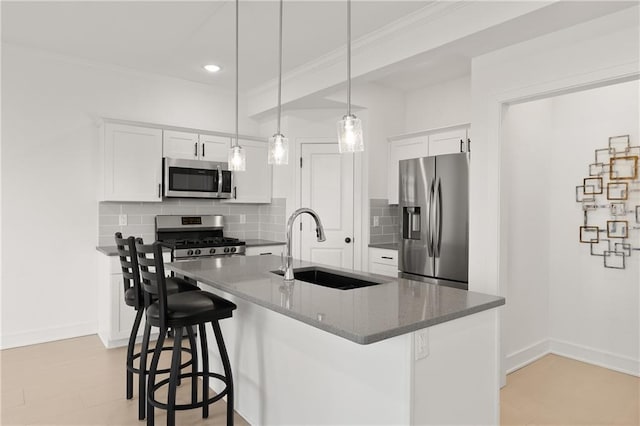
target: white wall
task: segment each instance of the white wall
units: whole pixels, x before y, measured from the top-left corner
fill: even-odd
[[[547,349],[549,334],[549,286],[550,276],[549,254],[551,209],[549,193],[557,187],[549,172],[552,149],[553,117],[550,99],[510,106],[504,122],[504,134],[503,155],[507,158],[503,170],[506,183],[503,189],[503,195],[508,201],[506,214],[507,242],[507,258],[501,259],[508,264],[506,297],[508,301],[504,309],[503,338],[503,351],[507,354],[508,370],[521,366]]]
[[[204,85],[119,69],[103,67],[7,45],[2,45],[2,238],[2,347],[9,347],[92,333],[96,332],[96,271],[97,211],[96,177],[98,129],[95,121],[101,116],[221,131],[233,131],[234,123],[233,93],[214,90]],[[257,126],[244,118],[241,123],[242,133],[256,134]]]
[[[458,124],[471,122],[471,77],[469,75],[434,85],[407,92],[405,108],[405,127],[404,132],[408,133]]]
[[[502,213],[508,203],[504,195],[505,176],[502,172],[505,162],[502,152],[504,142],[501,135],[502,111],[505,103],[551,95],[613,81],[635,78],[640,74],[640,32],[638,8],[629,9],[475,58],[472,62],[472,116],[474,147],[471,174],[470,203],[470,290],[496,294],[506,294],[507,272],[507,251],[508,227]]]

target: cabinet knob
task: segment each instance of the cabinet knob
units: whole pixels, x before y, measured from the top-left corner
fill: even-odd
[[[346,243],[350,243],[351,242],[351,238],[350,237],[346,237],[345,240]]]

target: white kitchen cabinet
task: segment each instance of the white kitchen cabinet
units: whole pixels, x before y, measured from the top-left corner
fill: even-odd
[[[284,251],[285,245],[279,245],[257,246],[250,247],[246,247],[245,256],[269,255],[273,255],[278,256]]]
[[[164,130],[163,135],[163,156],[171,158],[194,160],[219,161],[227,162],[227,156],[230,145],[230,138],[221,136],[171,130]]]
[[[227,137],[212,135],[200,134],[199,137],[200,159],[208,161],[227,162],[229,149],[231,145],[231,138]]]
[[[434,133],[428,135],[428,155],[433,156],[445,154],[458,153],[467,151],[469,142],[468,139],[467,128],[463,127],[446,131]]]
[[[407,159],[418,158],[423,157],[428,155],[428,136],[418,136],[405,139],[391,141],[389,144],[388,167],[388,196],[389,204],[398,204],[399,168],[399,161]]]
[[[103,134],[101,138],[101,147],[102,187],[100,199],[104,201],[137,201],[158,202],[162,200],[161,186],[162,172],[162,129],[106,122],[103,127]]]
[[[463,124],[444,128],[422,131],[403,136],[397,136],[389,138],[389,150],[387,170],[388,170],[388,184],[387,191],[389,204],[398,204],[399,166],[399,161],[408,159],[462,152],[468,152],[470,143],[469,136],[469,124]]]
[[[272,167],[268,163],[268,144],[264,142],[240,139],[239,143],[246,150],[246,170],[233,172],[233,198],[225,201],[229,203],[271,203],[272,185]]]
[[[398,250],[393,250],[370,247],[369,250],[369,272],[392,277],[398,277]]]

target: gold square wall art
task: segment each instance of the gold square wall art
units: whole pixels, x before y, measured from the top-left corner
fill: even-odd
[[[613,151],[609,148],[604,148],[602,149],[596,149],[595,152],[595,163],[608,164],[610,163],[610,159],[615,153],[615,151]]]
[[[607,182],[607,200],[627,200],[628,196],[628,186],[627,182]]]
[[[604,164],[602,163],[593,163],[589,165],[589,175],[592,176],[600,176],[603,174],[604,170]]]
[[[614,238],[623,239],[628,238],[628,222],[621,220],[615,220],[611,221],[607,221],[607,238]]]
[[[625,254],[621,252],[611,251],[605,251],[604,256],[604,265],[606,268],[619,269],[625,269]]]
[[[636,205],[638,206],[635,206],[635,221],[640,224],[640,205]]]
[[[584,195],[595,195],[603,193],[603,181],[602,177],[589,177],[583,179],[583,187]]]
[[[599,241],[590,243],[590,254],[594,256],[604,256],[606,251],[611,251],[611,243],[609,239],[600,239]]]
[[[580,243],[599,243],[599,226],[580,226]]]
[[[616,242],[614,248],[615,246],[615,252],[619,252],[624,254],[626,256],[631,256],[631,252],[632,248],[630,243],[624,243]]]
[[[614,202],[610,204],[610,212],[611,216],[625,216],[627,212],[626,209],[626,203],[622,202]]]
[[[609,137],[609,149],[612,154],[620,152],[626,152],[630,147],[630,135],[622,135],[618,136]]]
[[[616,180],[635,180],[638,176],[638,156],[624,156],[622,157],[610,157],[609,179]]]

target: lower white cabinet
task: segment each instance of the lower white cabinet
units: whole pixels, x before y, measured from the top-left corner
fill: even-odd
[[[127,345],[136,314],[134,308],[125,304],[124,299],[124,286],[119,256],[108,256],[98,252],[99,276],[98,301],[98,334],[106,348],[111,348]],[[137,336],[141,339],[144,328],[144,317]],[[164,262],[170,262],[170,253],[164,253]],[[157,337],[157,332],[151,334]]]
[[[369,250],[369,272],[392,277],[398,277],[398,250],[393,250],[370,247]]]
[[[245,255],[249,256],[266,255],[273,255],[278,256],[284,251],[285,245],[270,245],[266,246],[258,246],[246,247]]]

